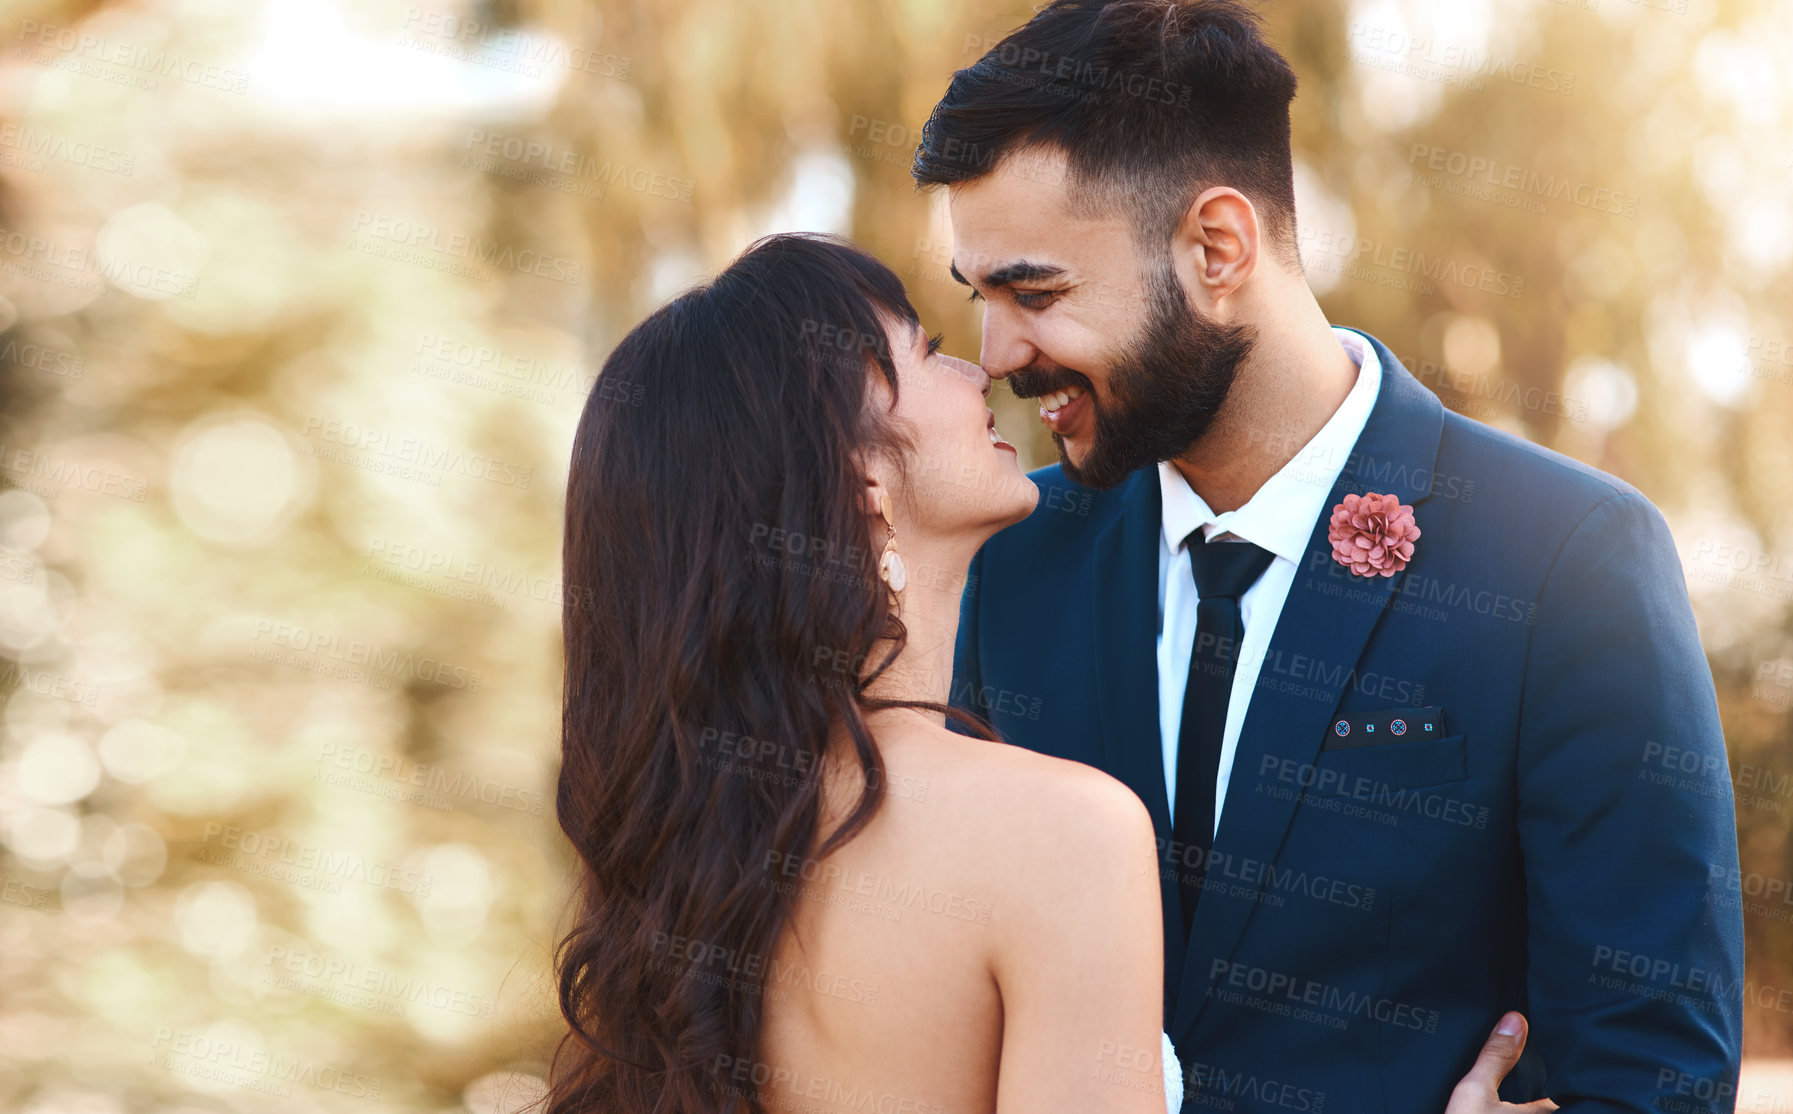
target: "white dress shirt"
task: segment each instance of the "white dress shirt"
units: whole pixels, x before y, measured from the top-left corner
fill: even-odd
[[[1335,327],[1334,334],[1360,370],[1354,386],[1323,428],[1240,508],[1216,515],[1170,462],[1158,465],[1162,511],[1158,574],[1158,614],[1157,657],[1160,735],[1170,812],[1175,815],[1176,773],[1181,715],[1197,624],[1198,594],[1183,540],[1199,527],[1210,541],[1223,534],[1256,544],[1274,555],[1262,576],[1241,596],[1242,637],[1224,726],[1215,795],[1215,828],[1217,832],[1243,721],[1274,631],[1316,522],[1331,510],[1326,502],[1373,409],[1382,379],[1376,352],[1360,334]]]

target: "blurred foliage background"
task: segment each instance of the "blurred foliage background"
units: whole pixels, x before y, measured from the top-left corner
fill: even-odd
[[[975,358],[978,316],[945,274],[951,246],[939,198],[917,197],[907,173],[918,130],[950,75],[1030,14],[1020,0],[83,0],[9,0],[0,6],[0,1109],[48,1114],[273,1110],[509,1111],[536,1095],[559,1024],[546,974],[569,867],[551,815],[558,707],[558,538],[570,431],[608,348],[640,316],[768,231],[805,227],[851,234],[903,273],[927,323]],[[1738,1109],[1793,1111],[1792,840],[1793,488],[1793,14],[1782,0],[1271,0],[1267,23],[1302,78],[1295,114],[1303,256],[1330,318],[1376,333],[1453,408],[1620,474],[1659,503],[1675,529],[1724,710],[1748,901],[1750,1069]],[[1053,459],[1036,421],[1002,390],[993,397],[1031,466]]]

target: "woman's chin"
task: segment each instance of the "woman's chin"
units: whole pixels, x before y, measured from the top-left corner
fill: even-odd
[[[1007,515],[999,523],[997,530],[1019,523],[1029,517],[1038,505],[1039,499],[1039,489],[1031,479],[1023,473],[1019,477],[1018,490]]]

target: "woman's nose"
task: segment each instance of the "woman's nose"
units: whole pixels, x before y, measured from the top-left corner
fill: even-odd
[[[980,365],[957,357],[941,356],[943,362],[969,381],[978,385],[981,394],[988,395],[993,382]]]

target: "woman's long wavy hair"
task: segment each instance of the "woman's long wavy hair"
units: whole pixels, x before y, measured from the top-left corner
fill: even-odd
[[[792,908],[785,864],[823,857],[864,828],[881,803],[884,766],[864,715],[888,706],[930,707],[990,738],[983,721],[942,705],[871,698],[866,687],[891,665],[905,638],[882,580],[863,502],[866,455],[883,451],[900,464],[907,442],[874,387],[880,373],[894,400],[899,382],[882,318],[919,323],[897,276],[869,255],[831,236],[781,235],[760,240],[714,279],[676,298],[627,334],[606,362],[580,418],[569,471],[563,558],[565,674],[558,821],[582,862],[571,928],[556,952],[559,1005],[571,1028],[556,1053],[546,1114],[705,1114],[762,1110],[754,1085],[766,974]],[[862,790],[846,820],[821,844],[822,788],[831,762],[830,739],[845,736]]]

